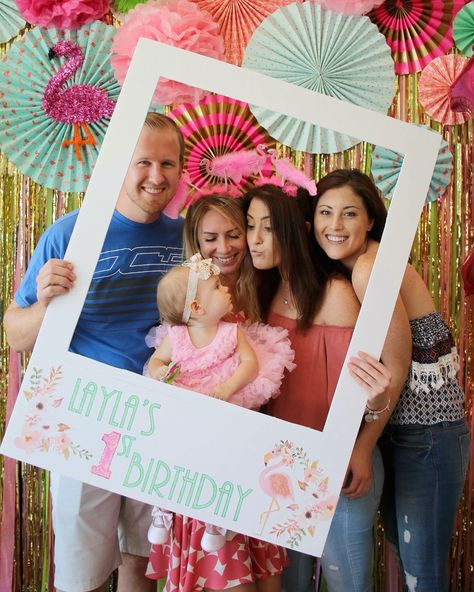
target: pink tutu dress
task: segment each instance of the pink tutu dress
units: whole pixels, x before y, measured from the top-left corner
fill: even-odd
[[[180,371],[173,384],[203,393],[207,393],[230,377],[235,371],[240,361],[236,353],[237,341],[237,328],[241,329],[255,352],[259,363],[259,372],[257,378],[230,398],[230,402],[249,408],[256,409],[278,394],[285,369],[292,371],[294,355],[286,330],[258,323],[249,326],[221,321],[217,334],[210,344],[202,348],[196,348],[192,343],[186,326],[162,326],[153,328],[146,339],[149,347],[158,347],[165,335],[169,337],[172,348],[172,360],[179,364]],[[201,540],[205,530],[205,522],[196,519],[176,514],[173,521],[171,541],[164,545],[152,545],[146,576],[153,579],[167,578],[165,592],[199,592],[203,590],[223,590],[279,574],[288,563],[286,551],[281,547],[237,533],[228,531],[225,546],[213,553],[204,552],[201,547]]]
[[[247,326],[234,323],[221,322],[213,341],[205,347],[196,348],[192,343],[186,326],[171,326],[165,325],[153,328],[145,339],[149,347],[158,347],[164,337],[168,335],[172,349],[172,360],[179,365],[179,374],[172,384],[205,394],[232,376],[240,363],[236,350],[237,346],[237,329],[239,328],[244,334],[257,356],[259,368],[258,376],[250,383],[230,397],[229,402],[251,409],[258,409],[270,399],[278,395],[285,369],[290,371],[296,366],[293,362],[294,356],[286,329],[257,323]]]

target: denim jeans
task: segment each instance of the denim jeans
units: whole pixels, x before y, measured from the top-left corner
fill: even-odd
[[[455,422],[442,422],[431,426],[413,425],[391,425],[387,427],[381,441],[381,445],[385,466],[386,475],[381,508],[387,539],[394,545],[398,555],[406,592],[446,592],[448,588],[447,575],[447,565],[456,512],[463,486],[469,459],[470,439],[467,424],[463,419]]]
[[[373,532],[374,522],[382,491],[384,471],[380,451],[376,446],[373,453],[372,482],[371,490],[363,497],[351,500],[341,493],[321,559],[323,574],[330,592],[370,592],[372,588],[372,575],[371,564],[373,545]],[[290,566],[284,570],[282,580],[284,592],[314,592],[314,585],[312,581],[314,566],[314,558],[289,549]]]

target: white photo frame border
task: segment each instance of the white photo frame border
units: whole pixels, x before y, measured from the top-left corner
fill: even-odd
[[[77,279],[75,288],[68,295],[54,300],[48,308],[28,367],[52,367],[59,360],[92,374],[97,373],[169,398],[176,399],[175,388],[100,363],[69,352],[69,347],[128,165],[130,161],[157,82],[161,76],[275,111],[353,136],[404,154],[404,160],[393,196],[384,233],[346,359],[361,350],[380,355],[397,295],[434,168],[441,139],[438,134],[368,110],[235,66],[173,47],[142,38],[138,44],[107,132],[65,257],[74,263]],[[304,432],[310,449],[324,446],[331,469],[332,487],[339,492],[365,405],[365,393],[352,379],[344,365],[324,429],[322,433],[257,414],[204,397],[198,399],[187,391],[180,391],[181,404],[215,414],[226,428],[215,432],[223,438],[236,427],[247,428],[256,437],[266,441],[260,446],[254,443],[258,459],[247,458],[247,471],[258,470],[262,450],[267,449],[266,431],[284,429],[297,437]],[[42,467],[77,477],[77,469],[69,465],[17,450],[13,444],[24,410],[18,401],[1,447],[2,453]],[[238,528],[218,515],[213,522],[255,536],[258,528],[250,525],[262,520],[264,512],[254,508]],[[316,555],[321,554],[330,524],[329,519],[312,540],[299,546],[299,550]],[[125,489],[109,483],[105,484],[95,475],[80,475],[83,480],[123,494]],[[133,491],[129,496],[153,503],[152,497],[141,491]],[[227,449],[231,457],[236,458],[236,448],[224,441],[222,457]],[[285,541],[268,533],[259,534],[267,540],[285,545]],[[204,473],[208,466],[196,455],[192,460]],[[209,521],[209,515],[190,509],[189,514]],[[172,503],[168,506],[176,512],[183,507]]]

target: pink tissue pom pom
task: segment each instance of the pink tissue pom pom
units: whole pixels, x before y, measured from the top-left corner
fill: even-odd
[[[121,85],[124,80],[136,45],[140,37],[144,37],[197,53],[209,57],[221,60],[225,60],[224,42],[219,33],[219,26],[208,13],[199,9],[197,5],[186,0],[172,0],[165,4],[159,1],[152,0],[145,4],[139,4],[129,12],[122,27],[116,33],[112,47],[111,63],[117,80]],[[202,99],[208,92],[173,81],[161,78],[153,96],[153,102],[163,105],[185,102],[195,103]]]
[[[382,4],[385,0],[312,0],[316,3],[320,4],[323,8],[347,15],[362,15],[366,14],[375,7],[377,7]]]
[[[27,22],[44,27],[53,27],[61,29],[76,29],[87,23],[89,23],[99,19],[109,11],[111,0],[16,0],[18,8]]]

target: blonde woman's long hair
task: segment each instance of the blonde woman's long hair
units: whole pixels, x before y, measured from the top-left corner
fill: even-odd
[[[211,194],[202,196],[189,207],[185,218],[183,239],[184,243],[184,254],[187,259],[200,250],[198,237],[199,227],[204,216],[209,211],[215,211],[237,226],[246,238],[246,222],[241,198],[231,198],[224,195]],[[255,288],[254,271],[248,251],[241,265],[239,278],[236,284],[235,295],[238,312],[243,311],[249,320],[254,321],[260,319],[260,312]]]

